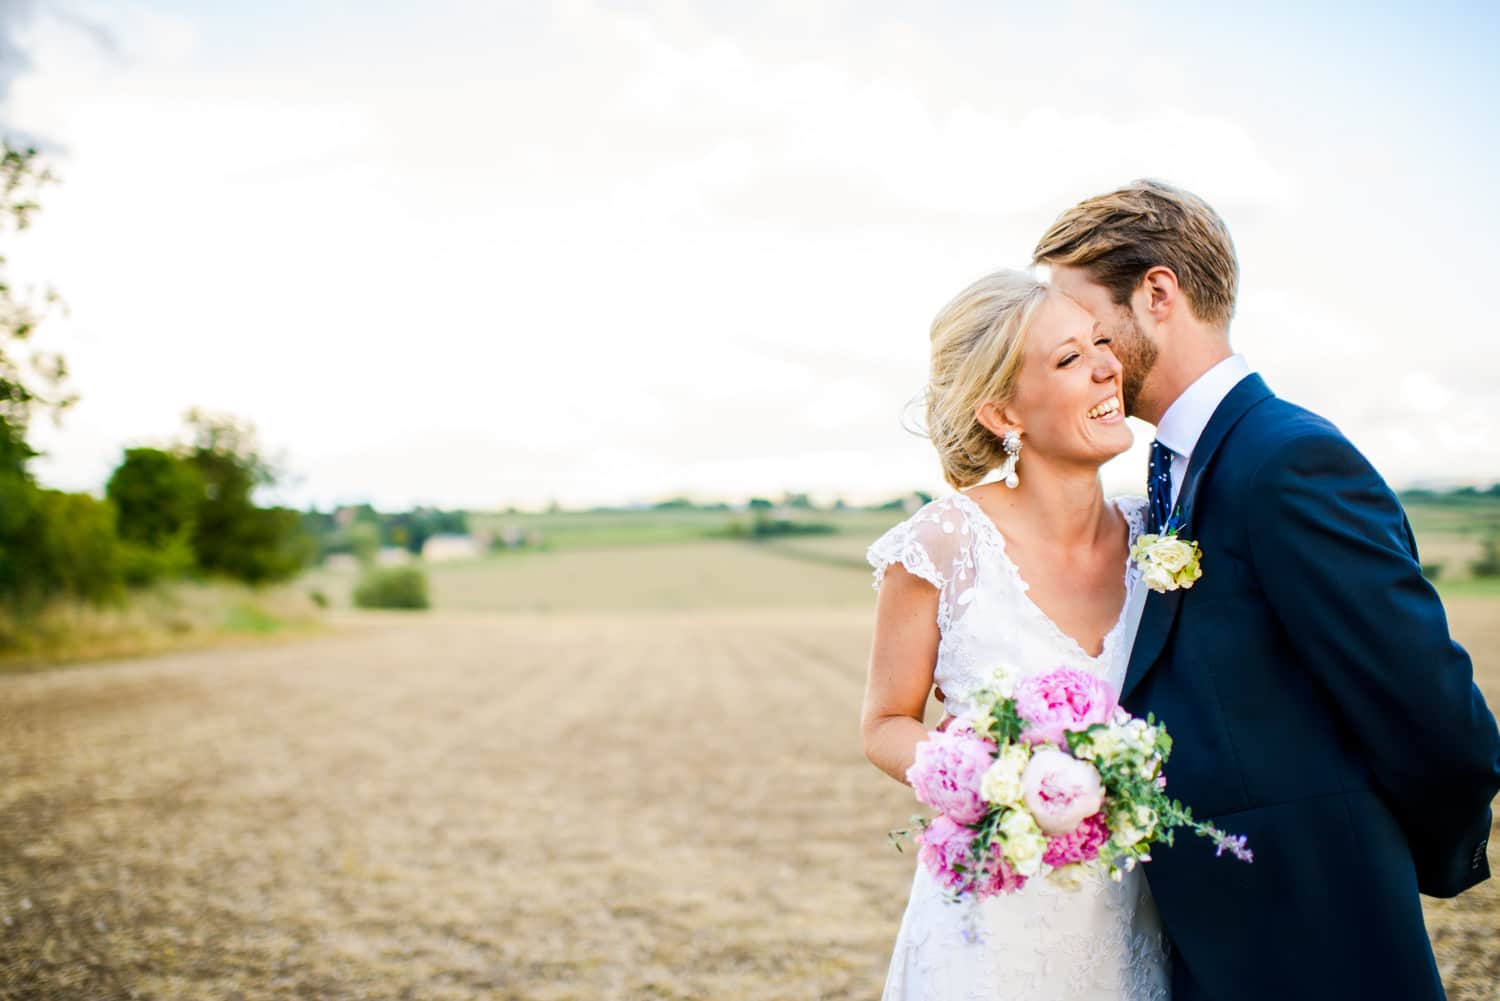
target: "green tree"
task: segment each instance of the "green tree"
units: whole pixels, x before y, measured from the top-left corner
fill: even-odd
[[[118,529],[120,538],[155,548],[165,547],[175,538],[185,533],[191,535],[200,502],[205,494],[205,483],[197,467],[171,452],[153,448],[131,448],[125,450],[122,462],[114,471],[106,485],[106,495],[116,506],[118,513]]]
[[[345,533],[350,549],[360,564],[373,567],[381,544],[378,524],[362,520],[357,520],[348,527]]]
[[[33,215],[40,209],[37,195],[41,188],[56,182],[56,177],[38,162],[37,150],[14,148],[8,141],[0,140],[0,247],[0,471],[21,475],[28,460],[38,454],[25,442],[34,410],[49,412],[57,424],[63,411],[77,402],[77,394],[60,391],[68,373],[65,359],[58,353],[33,351],[23,358],[19,354],[48,312],[64,307],[55,289],[18,289],[7,273],[12,239],[31,225]]]
[[[19,616],[30,615],[55,596],[66,594],[99,603],[117,600],[122,590],[113,504],[86,495],[39,488],[26,466],[37,453],[26,440],[35,413],[49,413],[55,424],[78,397],[61,389],[68,372],[61,354],[25,350],[46,313],[63,306],[54,289],[19,289],[9,276],[8,266],[14,238],[29,227],[39,207],[37,192],[57,179],[39,163],[35,149],[19,149],[0,139],[0,603]]]
[[[252,497],[257,487],[275,484],[279,472],[274,464],[262,456],[253,425],[227,416],[208,414],[195,408],[185,415],[191,434],[178,455],[195,470],[203,486],[192,527],[192,546],[200,569],[257,584],[290,578],[309,562],[316,553],[316,541],[304,532],[301,513],[285,508],[258,508]]]
[[[173,453],[153,448],[126,448],[123,459],[106,484],[106,495],[117,509],[117,531],[120,537],[121,570],[127,585],[143,586],[163,578],[181,577],[194,569],[197,562],[191,541],[198,509],[205,487],[197,469]]]

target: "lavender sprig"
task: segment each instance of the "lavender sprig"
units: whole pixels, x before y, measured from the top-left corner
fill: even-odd
[[[1216,846],[1216,857],[1222,856],[1223,852],[1228,851],[1238,859],[1245,862],[1253,862],[1253,853],[1246,845],[1246,835],[1232,836],[1216,828],[1209,827],[1206,833],[1214,842]]]

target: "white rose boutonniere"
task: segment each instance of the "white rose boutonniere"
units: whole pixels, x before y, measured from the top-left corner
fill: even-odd
[[[1130,556],[1140,569],[1143,581],[1151,590],[1162,592],[1191,587],[1202,575],[1200,564],[1201,552],[1197,542],[1179,537],[1181,525],[1175,525],[1175,515],[1162,534],[1142,534],[1131,548]]]

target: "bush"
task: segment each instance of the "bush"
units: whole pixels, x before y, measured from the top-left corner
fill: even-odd
[[[838,534],[838,527],[835,523],[770,518],[762,509],[753,511],[753,519],[748,523],[737,517],[731,518],[725,528],[704,530],[703,534],[708,537],[726,537],[735,539],[760,540],[789,536]]]
[[[35,495],[35,534],[29,538],[29,551],[25,555],[31,574],[29,599],[34,602],[58,595],[69,595],[98,606],[120,603],[125,595],[119,559],[120,555],[113,504],[87,495],[40,488]]]
[[[199,568],[210,573],[219,573],[253,585],[289,580],[310,562],[316,547],[316,541],[301,531],[301,516],[297,511],[281,507],[259,508],[245,504],[213,507],[205,504],[196,523],[192,546],[197,556]]]
[[[1500,577],[1500,536],[1491,535],[1482,542],[1483,554],[1481,559],[1471,564],[1471,573],[1478,578],[1487,578]]]
[[[1439,563],[1421,563],[1421,573],[1428,581],[1436,581],[1441,575],[1443,568],[1443,564]]]
[[[73,598],[99,606],[118,603],[125,595],[119,543],[116,533],[116,513],[111,501],[39,487],[25,475],[0,472],[0,603],[22,618],[36,612],[55,598]]]
[[[189,536],[185,533],[168,539],[164,544],[157,546],[131,541],[123,541],[119,544],[121,576],[129,587],[144,587],[159,580],[180,578],[189,575],[196,565],[196,558]]]
[[[792,535],[821,535],[836,534],[838,530],[835,524],[820,522],[808,522],[780,519],[757,519],[752,528],[751,533],[754,538],[768,538]]]
[[[429,607],[426,576],[420,568],[400,566],[375,568],[366,572],[356,587],[353,596],[354,606],[363,608],[425,609]]]

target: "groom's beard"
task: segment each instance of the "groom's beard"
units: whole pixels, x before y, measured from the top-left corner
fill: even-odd
[[[1112,332],[1114,353],[1122,365],[1122,390],[1124,411],[1128,416],[1136,414],[1140,391],[1157,358],[1157,348],[1141,328],[1133,315],[1126,315]]]

